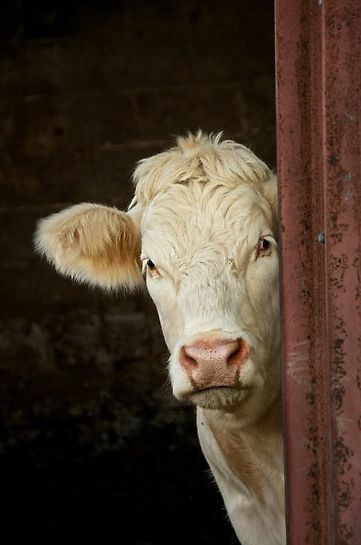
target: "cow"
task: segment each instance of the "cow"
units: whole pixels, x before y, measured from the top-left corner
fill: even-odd
[[[145,284],[156,306],[165,340],[170,353],[169,374],[174,396],[196,406],[198,435],[201,447],[222,495],[231,523],[242,545],[285,545],[284,483],[280,362],[280,337],[277,226],[277,180],[271,170],[246,147],[231,140],[222,140],[222,133],[211,135],[200,132],[177,138],[175,147],[141,160],[134,171],[135,194],[126,213],[113,207],[87,203],[75,205],[40,221],[35,236],[36,249],[46,256],[59,272],[76,280],[108,290],[134,290]]]

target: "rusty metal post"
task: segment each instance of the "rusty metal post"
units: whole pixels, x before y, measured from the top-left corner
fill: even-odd
[[[281,244],[282,260],[281,284],[284,340],[284,387],[287,511],[288,545],[361,545],[361,165],[361,0],[276,0],[276,67],[278,122],[278,171],[280,183]]]

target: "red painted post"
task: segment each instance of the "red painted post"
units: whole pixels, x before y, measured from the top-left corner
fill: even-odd
[[[284,390],[288,545],[361,545],[361,159],[361,0],[276,0],[276,49],[278,168],[280,188],[281,242],[282,262],[281,285],[284,341]]]

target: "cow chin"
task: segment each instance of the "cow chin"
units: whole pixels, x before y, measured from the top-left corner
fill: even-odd
[[[207,388],[194,392],[190,392],[186,398],[188,400],[192,403],[204,409],[217,410],[221,410],[227,412],[232,412],[238,408],[249,396],[249,389],[240,389],[236,387],[224,386]]]

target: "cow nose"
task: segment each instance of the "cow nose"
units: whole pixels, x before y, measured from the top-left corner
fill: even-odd
[[[234,384],[239,369],[249,354],[249,348],[246,342],[242,339],[231,340],[221,339],[203,340],[196,341],[182,347],[180,353],[180,363],[194,381],[199,387],[226,386],[230,386]]]

